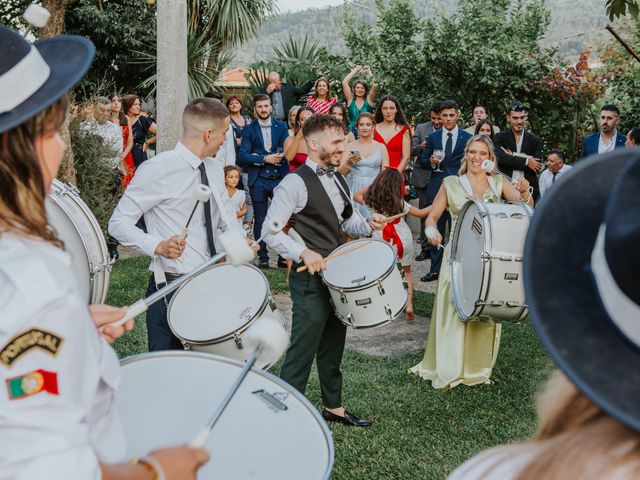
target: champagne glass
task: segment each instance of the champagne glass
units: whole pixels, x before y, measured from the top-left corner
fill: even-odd
[[[445,152],[442,150],[434,150],[433,154],[436,159],[438,163],[438,164],[434,172],[442,172],[441,168],[440,170],[440,165],[443,160],[444,160],[445,156]]]

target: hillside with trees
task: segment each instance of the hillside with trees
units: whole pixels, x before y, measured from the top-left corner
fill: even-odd
[[[348,54],[348,50],[340,33],[344,8],[340,6],[311,9],[297,12],[285,12],[264,23],[260,34],[237,51],[233,64],[245,66],[255,61],[269,57],[273,52],[272,48],[277,45],[290,34],[295,39],[302,39],[307,33],[310,40],[318,41],[320,45],[326,46],[329,52],[340,55]],[[585,48],[596,47],[609,39],[603,27],[609,22],[605,13],[604,0],[547,0],[543,3],[551,13],[552,19],[548,30],[541,43],[546,47],[557,48],[560,56],[576,61]],[[418,18],[447,17],[454,13],[462,0],[413,0],[414,12]],[[358,0],[350,2],[350,8],[356,15],[358,21],[373,26],[376,22],[375,0]],[[523,0],[522,4],[539,3],[541,2]]]

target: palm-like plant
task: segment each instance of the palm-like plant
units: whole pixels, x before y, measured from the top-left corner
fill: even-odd
[[[188,28],[187,51],[189,98],[192,99],[202,95],[212,89],[213,85],[232,60],[231,48],[240,45],[256,35],[265,20],[278,12],[275,0],[188,0]],[[157,53],[147,54],[138,51],[138,58],[133,62],[145,65],[151,72],[150,76],[139,85],[155,94],[157,78],[155,71],[157,60]]]

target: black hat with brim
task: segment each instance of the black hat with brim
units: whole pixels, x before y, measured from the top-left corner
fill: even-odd
[[[40,112],[60,98],[76,84],[80,81],[90,66],[95,52],[95,48],[92,42],[84,37],[68,35],[38,40],[33,44],[49,67],[50,71],[49,77],[34,93],[11,110],[0,114],[0,133],[7,131],[23,123]],[[23,51],[26,41],[17,33],[0,25],[0,43],[6,62],[11,53],[17,50]],[[0,95],[15,95],[15,92],[3,91]]]
[[[609,199],[613,189],[624,170],[640,157],[640,148],[627,148],[585,159],[563,177],[547,194],[536,210],[529,229],[525,247],[524,279],[526,296],[533,324],[543,344],[555,362],[583,394],[604,411],[636,431],[640,431],[640,349],[624,337],[612,322],[603,307],[590,270],[591,257],[601,224],[604,222]]]

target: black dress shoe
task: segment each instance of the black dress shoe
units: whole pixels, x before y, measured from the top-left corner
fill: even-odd
[[[270,268],[268,260],[260,260],[257,266],[258,266],[259,269],[268,269]]]
[[[432,272],[428,273],[420,279],[421,281],[425,282],[429,282],[434,281],[438,279],[439,273],[430,273]]]
[[[366,419],[362,419],[358,417],[354,414],[345,410],[344,416],[340,416],[328,411],[329,410],[323,409],[322,416],[325,421],[339,422],[349,426],[366,427],[371,426],[372,422]]]
[[[415,257],[415,261],[423,261],[430,258],[430,251],[428,250],[423,250]]]

